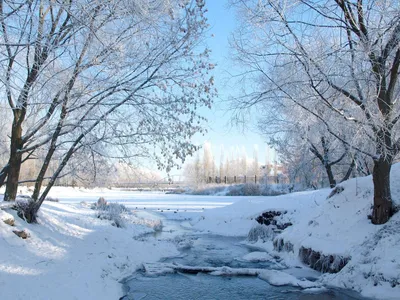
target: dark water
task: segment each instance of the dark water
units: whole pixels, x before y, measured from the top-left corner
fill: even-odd
[[[320,300],[343,299],[359,299],[343,292],[334,290],[330,290],[323,292],[312,294],[303,292],[299,289],[284,286],[280,287],[271,286],[266,282],[255,277],[245,277],[241,276],[235,277],[214,276],[200,273],[196,275],[172,274],[153,278],[151,277],[139,276],[133,279],[129,282],[131,298],[126,297],[125,299],[190,299],[213,299],[217,300],[226,299],[238,300],[245,299],[285,299]]]
[[[334,289],[315,289],[303,290],[299,288],[290,286],[272,286],[267,282],[256,277],[242,276],[216,276],[200,273],[192,275],[179,273],[156,275],[142,270],[136,272],[123,284],[127,295],[122,299],[172,299],[176,300],[197,299],[227,299],[231,300],[242,299],[290,299],[315,300],[320,299],[324,300],[343,299],[365,299],[352,292]],[[243,259],[244,255],[255,251],[242,243],[243,238],[236,238],[207,235],[195,234],[189,230],[180,230],[178,222],[164,221],[166,225],[162,233],[148,238],[165,239],[172,240],[181,252],[180,256],[163,259],[160,263],[160,269],[163,263],[175,263],[187,266],[218,267],[227,266],[233,268],[249,268],[282,270],[300,279],[304,278],[313,281],[317,279],[319,273],[307,268],[288,269],[281,260],[279,256],[271,257],[266,261],[250,262]]]

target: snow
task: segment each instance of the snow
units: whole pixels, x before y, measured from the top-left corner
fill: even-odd
[[[204,272],[214,276],[257,276],[261,279],[267,281],[270,285],[281,286],[288,285],[298,287],[305,289],[321,287],[321,284],[317,282],[312,282],[305,279],[299,279],[294,276],[283,271],[275,270],[270,270],[251,268],[233,268],[225,266],[223,267],[213,267],[191,266],[186,266],[178,264],[166,263],[157,263],[155,264],[144,264],[143,267],[147,276],[156,276],[168,274],[176,272],[185,272],[189,273],[196,272]]]
[[[264,211],[270,210],[283,211],[288,211],[288,217],[294,220],[301,219],[304,212],[308,212],[314,208],[316,204],[323,202],[330,192],[330,188],[316,191],[309,191],[271,197],[233,197],[242,200],[234,203],[233,205],[206,211],[198,218],[192,222],[195,228],[216,234],[238,236],[247,236],[249,231],[255,223],[254,219]]]
[[[253,262],[262,262],[271,261],[272,259],[272,257],[270,253],[264,252],[254,251],[256,252],[252,252],[242,257],[243,260]]]
[[[262,197],[248,198],[226,207],[206,211],[198,218],[192,222],[195,228],[209,233],[231,235],[246,236],[249,231],[256,223],[254,219],[265,211],[287,211],[282,220],[294,223],[278,236],[294,245],[293,253],[278,253],[286,259],[286,265],[295,266],[300,247],[311,248],[326,255],[339,255],[351,258],[350,262],[337,274],[325,274],[319,279],[323,284],[354,290],[365,296],[381,299],[400,299],[400,213],[395,214],[386,225],[373,225],[367,217],[371,212],[371,208],[373,196],[373,188],[371,176],[360,178],[355,178],[340,184],[344,190],[328,199],[331,189],[325,189],[271,197]],[[393,200],[396,205],[400,205],[400,164],[395,164],[392,168],[391,179]],[[260,241],[252,245],[271,252],[271,241],[267,243]]]
[[[395,214],[385,225],[373,226],[367,216],[371,211],[373,192],[371,176],[349,180],[341,184],[343,191],[330,197],[331,189],[308,191],[272,197],[244,197],[172,195],[147,192],[133,192],[115,189],[104,189],[54,188],[49,195],[61,202],[45,202],[39,214],[39,225],[28,224],[20,219],[7,203],[0,203],[0,220],[12,218],[16,221],[14,228],[0,221],[0,286],[2,299],[81,299],[83,294],[86,299],[117,299],[122,296],[121,281],[146,264],[157,263],[161,258],[177,255],[179,251],[193,246],[191,240],[176,238],[169,241],[155,238],[151,233],[160,228],[160,219],[190,220],[184,222],[185,226],[201,233],[245,237],[256,223],[255,218],[267,211],[280,211],[287,212],[278,216],[280,222],[290,222],[294,225],[287,228],[277,236],[293,245],[293,252],[274,252],[271,239],[255,242],[246,241],[255,250],[241,258],[247,262],[269,261],[271,257],[280,257],[280,263],[286,270],[236,269],[225,267],[210,269],[211,275],[247,274],[258,276],[273,285],[291,285],[303,288],[305,292],[318,292],[324,286],[332,286],[355,290],[365,296],[381,299],[400,299],[400,213]],[[349,262],[339,273],[304,276],[297,273],[298,266],[304,267],[297,256],[300,247],[311,248],[325,255],[339,255],[351,258]],[[101,195],[110,203],[119,202],[131,210],[131,214],[124,216],[125,228],[113,227],[110,220],[100,220],[91,206]],[[392,194],[395,204],[400,205],[400,163],[392,167]],[[14,234],[13,230],[25,230],[31,235],[25,241]],[[309,277],[318,278],[317,283],[304,279]],[[29,191],[25,188],[21,188],[23,194]],[[159,272],[171,270],[167,268]]]
[[[132,224],[124,229],[111,226],[109,221],[96,219],[94,211],[85,205],[45,202],[40,213],[40,225],[26,224],[14,214],[16,226],[12,227],[0,222],[0,286],[2,299],[82,299],[83,295],[87,299],[116,299],[122,295],[120,280],[124,277],[129,275],[140,266],[143,261],[156,261],[165,256],[176,255],[178,252],[172,244],[164,241],[156,241],[154,239],[142,240],[136,238],[154,230],[139,224]],[[25,240],[19,238],[11,231],[24,229],[30,233],[31,237]]]
[[[14,221],[14,217],[10,214],[2,210],[0,210],[0,221],[3,222],[10,222]]]
[[[266,281],[270,284],[276,286],[290,285],[293,286],[300,287],[304,289],[320,287],[321,285],[322,284],[316,282],[312,282],[308,280],[303,279],[303,280],[298,279],[294,276],[278,270],[264,270],[259,273],[258,277]]]

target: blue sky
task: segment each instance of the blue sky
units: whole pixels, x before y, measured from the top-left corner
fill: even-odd
[[[235,18],[235,10],[229,9],[225,0],[209,0],[205,2],[208,9],[207,15],[210,26],[211,24],[209,35],[215,35],[207,40],[208,47],[212,50],[211,58],[217,65],[215,72],[215,83],[219,93],[219,98],[215,99],[215,103],[211,110],[204,111],[204,115],[208,118],[209,122],[208,132],[204,137],[196,138],[195,142],[203,144],[206,141],[211,142],[215,158],[218,162],[220,155],[220,148],[222,144],[227,155],[231,147],[245,147],[248,157],[252,157],[254,144],[257,144],[259,149],[259,163],[265,163],[266,149],[267,145],[264,139],[255,130],[255,122],[251,123],[245,132],[238,128],[230,126],[230,120],[231,116],[229,111],[227,111],[228,106],[226,102],[231,95],[235,93],[235,88],[229,84],[229,77],[228,70],[231,72],[238,68],[230,58],[229,37],[237,25]],[[256,115],[252,120],[256,121]]]

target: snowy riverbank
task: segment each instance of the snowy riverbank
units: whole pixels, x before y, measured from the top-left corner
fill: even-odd
[[[368,177],[352,179],[341,184],[343,191],[330,197],[331,189],[326,189],[272,197],[251,198],[233,204],[227,207],[206,211],[196,220],[192,222],[195,228],[216,234],[233,235],[246,235],[252,226],[256,226],[255,218],[265,211],[288,211],[281,217],[282,221],[294,223],[277,237],[293,245],[293,252],[279,254],[286,256],[287,260],[297,259],[301,247],[310,248],[325,255],[343,256],[351,258],[347,265],[337,274],[324,274],[320,280],[325,284],[355,290],[365,296],[381,299],[400,299],[400,213],[395,214],[387,224],[377,226],[371,224],[367,217],[371,212],[373,193],[372,178]],[[391,176],[393,201],[400,206],[400,163],[393,166]],[[259,241],[256,245],[268,251],[273,251],[272,240],[265,242]]]
[[[16,225],[12,227],[0,222],[0,286],[2,299],[83,299],[117,299],[122,293],[119,281],[125,276],[130,275],[144,260],[157,261],[162,257],[178,253],[171,243],[138,240],[138,236],[153,230],[142,225],[132,224],[123,229],[111,226],[110,222],[95,218],[93,210],[80,204],[45,203],[40,213],[40,225],[30,225],[25,223],[14,214]],[[25,229],[30,235],[29,239],[23,240],[12,233],[16,229]]]
[[[365,296],[383,299],[398,299],[400,292],[400,213],[396,214],[386,225],[373,226],[367,218],[372,200],[372,181],[370,177],[351,180],[342,184],[344,191],[329,198],[330,189],[297,193],[273,197],[232,197],[210,196],[168,195],[158,193],[132,193],[115,190],[96,189],[91,191],[68,188],[55,188],[50,195],[61,202],[45,202],[39,216],[40,225],[28,225],[17,217],[14,211],[6,210],[16,219],[14,228],[0,221],[0,286],[2,299],[82,299],[116,299],[122,295],[120,280],[134,272],[144,262],[155,262],[164,257],[178,254],[174,241],[159,240],[148,235],[144,239],[142,235],[152,231],[149,210],[153,210],[163,218],[178,219],[190,218],[194,229],[209,233],[231,236],[245,236],[256,223],[255,218],[266,210],[287,211],[281,217],[282,221],[293,223],[278,236],[293,245],[293,252],[278,253],[288,264],[299,265],[298,252],[301,247],[308,247],[327,255],[341,255],[352,258],[338,274],[326,274],[320,277],[321,283],[356,290]],[[96,201],[102,195],[110,202],[120,202],[135,212],[125,228],[115,228],[110,221],[97,219],[95,212],[87,203]],[[392,173],[392,192],[394,201],[399,205],[400,193],[400,165],[394,165]],[[271,240],[256,242],[254,246],[275,255]],[[11,231],[26,229],[30,236],[27,240],[20,239]]]

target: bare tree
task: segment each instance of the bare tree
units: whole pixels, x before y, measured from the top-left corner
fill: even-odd
[[[258,145],[255,144],[253,148],[253,163],[252,174],[250,175],[259,176],[260,167],[258,158],[259,148],[258,150]]]
[[[278,151],[286,156],[292,156],[290,160],[299,162],[301,158],[308,160],[313,159],[301,153],[291,145],[297,145],[298,148],[307,148],[311,153],[320,163],[320,167],[325,171],[330,187],[335,187],[339,177],[339,182],[349,179],[356,169],[356,152],[342,141],[350,139],[348,137],[356,135],[354,131],[341,121],[342,120],[333,114],[322,105],[318,109],[318,118],[316,118],[300,107],[291,103],[284,103],[278,101],[269,104],[261,105],[263,113],[259,116],[258,127],[261,134],[269,138],[270,142]],[[319,118],[324,118],[324,122],[335,125],[336,130],[341,133],[341,141],[328,133],[324,124]],[[296,163],[298,169],[301,165],[309,169],[305,164],[300,164]],[[286,157],[284,160],[289,161]]]
[[[212,150],[211,145],[209,142],[205,142],[203,148],[203,172],[205,181],[208,182],[215,174],[215,167],[214,156]]]
[[[221,181],[222,181],[224,176],[227,176],[227,173],[224,166],[224,160],[225,152],[223,144],[221,144],[220,149],[220,157],[219,172],[219,176]]]
[[[21,124],[33,123],[21,138],[17,153],[20,167],[23,158],[42,150],[44,159],[35,180],[35,187],[30,205],[21,212],[29,222],[35,222],[37,212],[51,188],[59,177],[64,175],[69,162],[84,153],[116,159],[131,159],[144,158],[156,161],[158,167],[168,171],[194,153],[199,148],[189,140],[196,133],[202,131],[203,118],[196,113],[197,108],[203,106],[210,107],[214,93],[212,76],[208,73],[214,68],[209,61],[209,51],[200,45],[204,32],[208,26],[204,15],[205,11],[203,1],[168,1],[153,1],[139,5],[122,0],[113,2],[95,1],[83,1],[71,2],[67,10],[62,4],[57,6],[72,21],[70,35],[63,44],[63,52],[55,46],[51,61],[36,79],[37,87],[32,89],[37,93],[30,95],[26,93],[26,109],[33,117],[20,120]],[[53,2],[39,1],[38,7],[27,12],[20,10],[20,17],[31,18],[37,14],[43,16],[41,7],[47,4],[49,24],[53,24]],[[12,176],[10,167],[7,180],[18,187],[18,176]],[[5,41],[6,48],[18,47],[9,41]],[[50,31],[43,36],[47,39],[56,35]],[[54,171],[49,168],[52,162],[57,162]],[[45,189],[41,189],[45,179],[49,179]],[[16,196],[8,192],[7,200]],[[44,101],[42,96],[50,96],[50,100]],[[56,81],[63,84],[57,87]]]
[[[234,36],[232,43],[238,52],[238,58],[246,67],[243,77],[259,84],[235,104],[239,108],[247,108],[260,102],[275,99],[284,99],[296,104],[323,123],[328,133],[340,140],[348,146],[373,159],[374,206],[371,220],[375,224],[382,224],[388,221],[393,212],[390,188],[390,172],[392,163],[399,150],[398,123],[400,118],[398,77],[400,61],[400,9],[397,1],[387,1],[383,2],[356,0],[315,1],[303,0],[296,1],[239,0],[231,2],[238,8],[246,26]],[[324,121],[315,109],[315,103],[321,103],[350,127],[354,127],[359,135],[346,139],[342,138],[335,125]],[[373,145],[374,151],[370,151],[369,147],[359,147],[358,144]],[[357,139],[363,142],[354,144]]]
[[[58,55],[57,50],[62,51],[62,47],[71,37],[73,30],[70,8],[71,4],[67,2],[61,5],[52,2],[42,1],[21,1],[20,3],[12,1],[0,1],[0,17],[2,36],[1,40],[2,56],[1,60],[3,72],[2,81],[7,101],[12,111],[13,116],[10,140],[10,156],[7,166],[2,170],[3,176],[7,172],[7,187],[4,197],[5,201],[15,199],[17,191],[20,168],[22,161],[22,150],[24,142],[23,131],[22,127],[27,114],[32,92],[42,72],[54,58]]]

